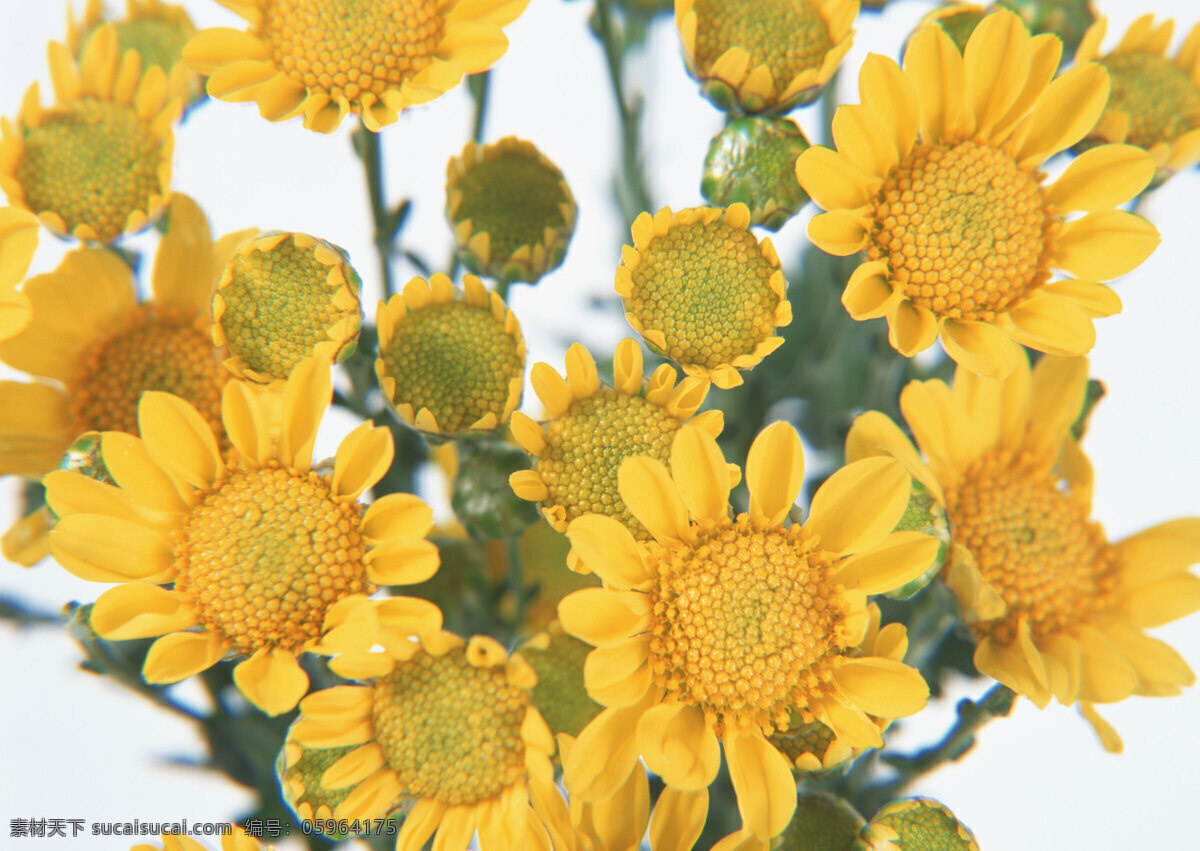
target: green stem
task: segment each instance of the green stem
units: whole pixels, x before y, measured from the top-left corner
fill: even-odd
[[[512,633],[514,644],[521,636],[522,626],[526,601],[526,590],[524,585],[522,565],[519,548],[519,536],[511,535],[506,540],[506,555],[508,563],[508,575],[510,592],[514,595],[514,623]]]
[[[641,166],[639,136],[640,102],[630,102],[626,95],[624,80],[624,59],[628,43],[615,27],[613,12],[613,0],[596,0],[595,12],[592,17],[592,29],[603,45],[612,91],[617,105],[621,128],[621,176],[618,186],[618,200],[628,221],[632,221],[639,213],[644,211],[655,212]]]
[[[472,135],[472,139],[478,144],[482,143],[490,89],[491,70],[468,77],[468,88],[474,103],[474,113]]]
[[[355,146],[363,163],[374,225],[374,243],[379,257],[381,278],[386,300],[396,292],[391,264],[398,228],[393,215],[389,212],[384,195],[383,160],[379,134],[369,130],[363,124],[355,132]]]

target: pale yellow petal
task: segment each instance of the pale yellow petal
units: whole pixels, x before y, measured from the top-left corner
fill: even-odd
[[[770,425],[755,438],[748,452],[746,464],[746,479],[750,497],[750,515],[755,522],[767,528],[779,525],[794,505],[803,483],[804,475],[803,449],[799,435],[790,424],[780,421]]]
[[[391,431],[385,427],[373,427],[369,421],[361,424],[348,434],[339,446],[336,454],[332,484],[334,493],[347,500],[355,500],[367,489],[374,486],[386,473],[390,467],[394,456],[394,446]]]
[[[839,563],[831,579],[848,587],[857,589],[868,595],[886,593],[920,577],[932,567],[940,549],[940,542],[931,536],[915,532],[893,532],[878,545],[848,558]]]
[[[225,645],[216,634],[208,632],[181,632],[163,636],[153,644],[147,654],[143,667],[143,676],[147,683],[156,684],[174,683],[206,670],[220,660],[225,652]]]
[[[97,599],[93,606],[90,618],[91,627],[102,637],[109,640],[123,640],[154,637],[187,629],[196,623],[196,616],[189,597],[155,585],[139,583],[128,583],[108,590]]]
[[[757,729],[733,729],[726,732],[724,740],[728,769],[744,825],[760,838],[766,839],[782,832],[791,819],[796,807],[796,786],[788,760],[768,742]]]
[[[585,564],[600,577],[607,587],[623,590],[642,587],[656,578],[654,572],[645,564],[636,541],[626,527],[615,519],[602,515],[586,515],[571,522],[567,529],[567,536],[576,552]]]
[[[150,456],[157,465],[198,489],[207,489],[223,474],[223,466],[216,440],[207,422],[191,404],[176,396],[165,392],[147,391],[142,395],[138,408],[138,423],[140,435]]]
[[[308,690],[309,679],[292,652],[276,648],[258,650],[234,668],[233,678],[240,692],[252,703],[268,715],[275,716],[293,709]]]
[[[694,706],[676,703],[665,703],[651,708],[642,715],[637,727],[637,745],[648,768],[661,776],[667,785],[681,790],[694,791],[707,787],[715,779],[720,766],[721,756],[718,741],[702,710]]]
[[[1124,203],[1143,190],[1154,176],[1155,168],[1153,158],[1142,149],[1131,145],[1102,145],[1086,151],[1072,161],[1063,174],[1046,192],[1046,201],[1061,210],[1089,212],[1113,208]]]
[[[666,468],[661,462],[646,456],[634,456],[623,460],[618,471],[619,492],[628,509],[650,532],[659,542],[691,540],[692,535],[688,524],[687,508]]]
[[[699,519],[718,519],[726,516],[729,510],[728,503],[730,484],[726,462],[714,438],[700,429],[685,425],[676,433],[671,450],[671,474],[681,497],[692,517]]]
[[[875,546],[891,533],[903,514],[910,496],[911,480],[903,464],[893,458],[880,456],[860,460],[847,465],[835,473],[821,486],[813,497],[810,515],[804,527],[819,536],[821,548],[832,552],[853,553]]]
[[[616,592],[595,588],[588,588],[571,593],[561,600],[558,606],[558,615],[564,629],[569,633],[595,646],[606,646],[622,642],[645,631],[651,623],[649,617],[649,603],[638,601],[646,596],[633,592]]]

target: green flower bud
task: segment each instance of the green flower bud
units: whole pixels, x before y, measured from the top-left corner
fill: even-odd
[[[935,800],[927,798],[914,798],[891,802],[883,807],[862,830],[854,851],[979,851],[979,846],[972,832],[956,818],[950,810]]]
[[[858,833],[864,822],[862,817],[848,802],[824,792],[801,793],[798,797],[796,811],[789,825],[772,845],[773,851],[851,851]]]
[[[777,230],[810,200],[795,178],[795,161],[810,146],[795,122],[790,119],[762,116],[734,119],[712,139],[705,162],[700,191],[709,202],[726,207],[739,202],[746,204],[750,211],[752,224]]]
[[[509,475],[528,468],[528,456],[518,447],[504,441],[482,436],[474,439],[460,439],[457,444],[459,455],[459,473],[454,483],[451,500],[453,509],[469,535],[476,540],[498,539],[518,535],[539,519],[536,506],[516,496],[508,484]]]

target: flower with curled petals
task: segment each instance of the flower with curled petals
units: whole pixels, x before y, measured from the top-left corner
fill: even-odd
[[[419,851],[435,833],[434,848],[465,849],[477,831],[480,851],[571,846],[568,808],[556,786],[551,762],[555,741],[530,695],[538,677],[518,652],[510,656],[496,640],[478,635],[467,641],[449,632],[434,630],[420,633],[418,641],[387,642],[383,651],[359,653],[348,666],[340,655],[332,663],[344,662],[339,671],[366,684],[341,686],[314,693],[303,700],[291,736],[304,748],[353,748],[324,772],[320,781],[327,790],[350,789],[333,811],[337,820],[382,819],[403,804],[411,805],[396,840],[396,851]]]
[[[620,495],[654,539],[639,543],[620,522],[602,515],[585,515],[570,524],[567,534],[578,555],[599,575],[605,587],[574,592],[558,608],[564,629],[594,646],[584,671],[589,695],[607,707],[584,729],[564,766],[565,786],[583,801],[602,800],[614,792],[641,760],[671,788],[692,794],[704,789],[717,777],[722,743],[744,825],[764,839],[783,831],[796,805],[792,763],[767,737],[802,723],[821,722],[852,747],[879,747],[882,741],[876,719],[911,715],[924,707],[929,689],[919,673],[888,655],[869,655],[861,649],[871,621],[866,595],[888,591],[923,573],[936,556],[938,542],[917,532],[892,532],[909,502],[910,478],[901,462],[877,457],[839,469],[816,493],[805,524],[785,524],[803,481],[803,457],[799,435],[786,423],[774,423],[757,436],[746,459],[750,512],[730,517],[728,468],[713,438],[695,427],[680,428],[671,450],[670,467],[643,456],[624,461],[619,474]]]
[[[364,508],[357,499],[386,473],[393,456],[391,432],[364,422],[340,443],[331,474],[311,469],[316,431],[332,394],[329,362],[313,358],[298,365],[283,390],[281,433],[268,432],[261,398],[241,381],[225,385],[221,417],[234,451],[226,461],[208,424],[196,409],[175,395],[144,393],[137,413],[141,437],[105,431],[100,448],[113,486],[74,472],[56,471],[45,477],[48,504],[60,518],[50,536],[51,553],[64,568],[82,579],[121,584],[100,595],[91,612],[91,628],[108,640],[161,636],[148,651],[142,674],[148,683],[174,683],[207,669],[227,656],[242,659],[233,670],[234,683],[247,699],[272,716],[293,709],[310,684],[296,656],[315,647],[326,630],[326,616],[336,604],[372,593],[376,585],[414,584],[428,579],[439,567],[436,546],[422,538],[432,526],[432,510],[414,495],[390,494]]]
[[[716,410],[694,415],[708,394],[708,381],[688,376],[676,386],[676,371],[663,364],[644,380],[642,351],[634,340],[626,339],[618,343],[613,363],[613,388],[601,384],[594,359],[584,346],[575,342],[567,351],[565,379],[547,363],[536,363],[531,372],[532,385],[551,418],[541,425],[519,411],[513,415],[512,429],[515,440],[535,459],[533,469],[512,474],[509,481],[518,497],[539,503],[544,516],[554,528],[563,533],[570,522],[586,513],[607,514],[627,526],[637,539],[648,539],[649,533],[632,515],[620,497],[617,472],[624,458],[643,455],[667,462],[674,437],[685,420],[716,438],[722,429],[723,414]]]
[[[916,448],[885,415],[872,411],[857,418],[847,439],[847,458],[890,456],[898,459],[946,505],[953,544],[943,579],[955,594],[977,644],[974,657],[976,668],[1043,708],[1054,698],[1064,705],[1077,704],[1108,750],[1120,750],[1120,737],[1095,713],[1094,704],[1121,701],[1133,695],[1170,696],[1195,680],[1191,669],[1173,649],[1143,632],[1200,609],[1200,579],[1187,571],[1200,560],[1200,518],[1179,518],[1111,544],[1099,524],[1089,519],[1094,473],[1071,430],[1083,410],[1089,368],[1086,359],[1045,357],[1031,370],[1024,359],[1006,379],[981,379],[960,366],[951,388],[939,381],[913,382],[900,395],[901,408],[917,442]]]
[[[169,201],[173,147],[172,124],[180,117],[181,101],[169,92],[165,71],[156,67],[143,68],[137,52],[119,53],[117,34],[109,24],[93,33],[77,64],[65,45],[52,41],[48,50],[57,103],[43,108],[37,82],[28,89],[16,123],[0,123],[0,186],[11,204],[32,211],[50,231],[84,240],[110,243],[127,233],[139,232],[160,215]]]
[[[302,114],[305,128],[324,133],[334,132],[348,113],[358,115],[369,130],[376,131],[396,121],[402,110],[434,100],[460,83],[464,74],[483,73],[503,55],[509,44],[501,29],[522,14],[529,0],[218,0],[248,22],[250,29],[212,28],[201,31],[184,49],[184,59],[193,69],[208,76],[207,92],[213,97],[232,102],[256,102],[262,117],[279,122]]]
[[[1050,34],[1031,37],[1015,14],[1001,10],[988,15],[973,32],[962,54],[939,26],[925,26],[910,39],[902,68],[887,57],[870,55],[859,77],[861,104],[840,106],[832,124],[837,148],[812,147],[797,159],[796,174],[805,191],[826,211],[810,221],[809,236],[822,250],[838,255],[864,254],[843,292],[842,303],[855,320],[887,317],[891,346],[909,357],[940,341],[951,358],[981,375],[1005,375],[1017,366],[1022,345],[1056,355],[1083,354],[1095,343],[1094,319],[1120,311],[1120,299],[1103,283],[1136,268],[1158,245],[1158,231],[1141,217],[1116,209],[1144,189],[1154,174],[1154,162],[1143,150],[1121,145],[1096,147],[1077,158],[1057,181],[1047,186],[1039,165],[1080,141],[1099,119],[1110,90],[1105,70],[1089,62],[1052,80],[1062,51],[1060,39]],[[1072,277],[1051,280],[1056,268]]]

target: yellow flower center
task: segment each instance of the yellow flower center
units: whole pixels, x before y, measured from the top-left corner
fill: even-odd
[[[582,730],[603,708],[587,694],[583,672],[585,660],[592,647],[571,635],[552,634],[545,650],[528,645],[520,652],[537,675],[538,681],[533,690],[533,703],[540,711],[553,734],[564,733],[577,737]]]
[[[144,68],[152,66],[160,67],[168,73],[182,58],[183,48],[193,33],[180,23],[156,18],[138,18],[115,23],[120,53],[130,50],[138,52],[141,57]]]
[[[330,477],[283,468],[273,461],[260,470],[237,469],[207,492],[188,516],[173,544],[177,570],[176,589],[193,598],[201,624],[231,641],[234,652],[245,656],[264,646],[296,652],[320,636],[326,612],[333,603],[350,595],[373,593],[374,587],[365,580],[365,546],[360,531],[359,505],[336,500],[330,489]]]
[[[1172,142],[1185,133],[1200,126],[1200,91],[1184,71],[1162,56],[1144,51],[1114,53],[1098,61],[1108,70],[1111,83],[1110,97],[1106,108],[1107,112],[1124,113],[1129,117],[1128,143],[1146,148],[1161,142]]]
[[[473,667],[460,649],[438,658],[423,652],[410,661],[398,663],[394,672],[376,682],[373,720],[376,739],[407,796],[438,801],[450,806],[468,805],[493,798],[525,776],[525,746],[520,732],[529,704],[528,692],[507,683],[504,667]]]
[[[893,278],[911,301],[941,317],[990,322],[1049,279],[1049,249],[1059,222],[1048,214],[1040,182],[1002,150],[974,141],[919,146],[907,155],[886,179],[875,201],[875,227],[868,250],[871,259],[887,261]]]
[[[284,380],[298,362],[312,355],[315,346],[330,339],[328,330],[336,321],[356,313],[339,308],[333,301],[341,283],[331,287],[328,282],[332,267],[317,260],[316,252],[321,243],[300,247],[289,236],[267,250],[254,249],[234,256],[227,271],[232,273],[227,281],[223,275],[218,291],[226,306],[219,323],[226,336],[229,353],[240,358],[250,370]]]
[[[38,213],[53,212],[62,218],[68,233],[80,225],[91,226],[100,241],[111,241],[122,233],[130,213],[149,210],[151,196],[163,194],[159,173],[166,157],[163,139],[155,135],[130,106],[89,98],[64,103],[44,113],[39,126],[25,129],[24,150],[14,172],[24,191],[29,208]]]
[[[618,491],[618,472],[621,462],[629,457],[645,455],[665,463],[669,460],[671,444],[681,422],[663,408],[637,396],[602,387],[593,397],[574,401],[564,416],[546,423],[547,446],[534,467],[550,492],[544,505],[561,507],[560,527],[587,513],[603,514],[615,518],[628,527],[635,537],[645,540],[651,535],[627,509]]]
[[[835,638],[845,615],[839,589],[826,580],[833,558],[820,550],[798,525],[759,531],[744,513],[735,520],[705,520],[697,527],[698,542],[651,549],[650,559],[660,578],[657,590],[652,594],[654,622],[649,653],[657,682],[684,702],[698,705],[722,721],[726,715],[758,724],[767,732],[787,729],[793,708],[808,722],[813,716],[804,712],[810,697],[822,694],[831,677],[834,661],[842,655]]]
[[[438,9],[446,4],[437,0],[274,0],[266,5],[261,38],[267,44],[277,68],[309,90],[327,93],[332,98],[355,102],[364,91],[378,95],[398,87],[430,64],[443,36],[444,19]]]
[[[546,243],[545,229],[563,229],[566,224],[561,207],[570,200],[563,190],[562,177],[535,157],[517,152],[503,152],[471,165],[458,187],[464,195],[454,217],[455,222],[471,220],[473,233],[485,232],[489,234],[491,257],[502,261],[510,257],[519,247],[541,245]]]
[[[818,70],[833,44],[827,24],[812,0],[756,0],[751,11],[741,0],[696,0],[697,25],[695,50],[697,66],[708,70],[729,48],[742,47],[750,55],[749,68],[766,65],[770,71],[777,92],[781,92],[801,71]]]
[[[729,363],[738,355],[748,355],[774,332],[774,311],[780,299],[769,287],[769,279],[778,269],[765,258],[754,235],[719,222],[675,225],[667,234],[654,238],[641,253],[641,262],[632,271],[632,294],[625,299],[625,310],[639,319],[644,329],[662,331],[667,342],[666,355],[680,364],[697,364],[710,368]]]
[[[466,429],[489,413],[501,419],[508,402],[511,382],[523,374],[523,359],[517,339],[505,332],[503,321],[496,319],[489,308],[475,308],[459,300],[425,307],[410,314],[398,326],[389,347],[380,353],[388,375],[396,381],[393,404],[411,404],[415,413],[425,407],[433,414],[442,432],[451,433]]]
[[[106,338],[85,349],[81,356],[78,377],[69,385],[70,409],[76,432],[114,430],[138,435],[137,412],[138,403],[143,391],[165,391],[176,395],[193,404],[216,434],[224,434],[221,418],[221,393],[228,376],[221,363],[202,317],[187,319],[177,310],[144,306],[124,316],[119,328]]]
[[[1112,608],[1116,584],[1115,562],[1101,526],[1088,520],[1088,503],[1070,490],[1046,461],[1039,461],[1026,454],[992,453],[975,462],[956,486],[947,489],[946,496],[954,539],[971,552],[984,579],[1000,593],[1009,609],[1003,618],[977,625],[979,631],[1006,643],[1013,639],[1019,618],[1028,621],[1035,638],[1061,633]]]

